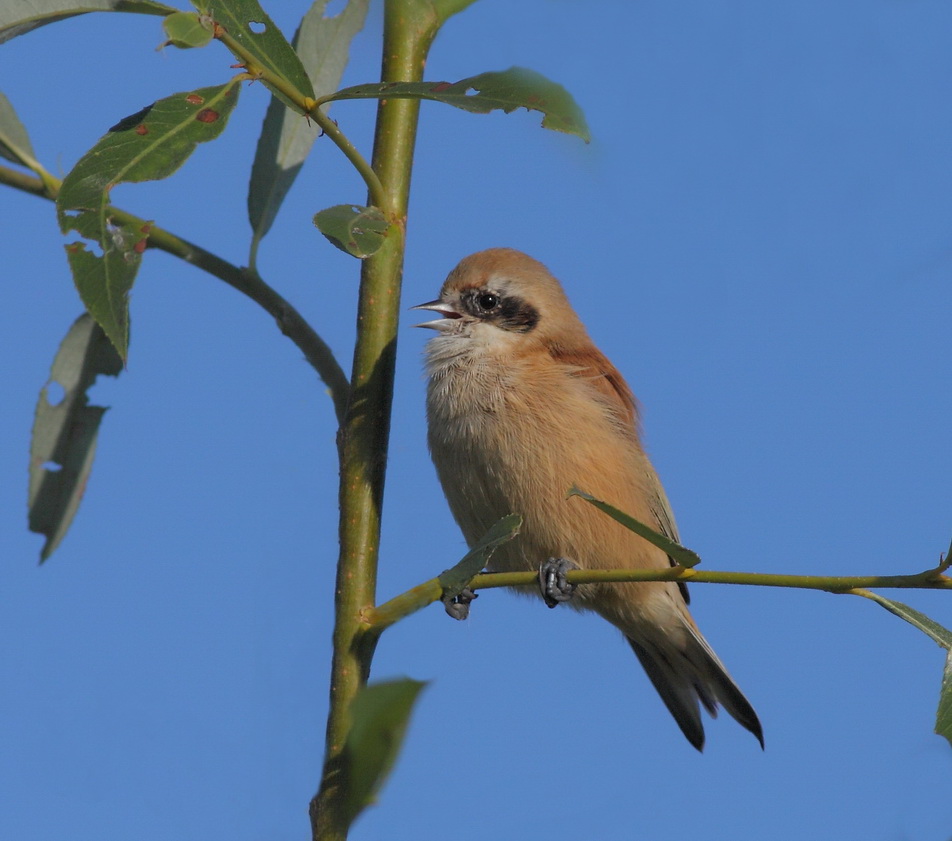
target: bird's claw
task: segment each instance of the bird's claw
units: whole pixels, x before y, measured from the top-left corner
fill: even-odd
[[[478,598],[478,594],[469,588],[464,588],[460,593],[454,596],[446,594],[441,599],[447,614],[452,618],[461,621],[467,619],[469,614],[469,605],[474,599]]]
[[[560,604],[571,600],[574,595],[576,586],[567,581],[567,572],[578,568],[574,562],[566,558],[550,558],[539,567],[539,580],[542,598],[549,608],[553,608]]]

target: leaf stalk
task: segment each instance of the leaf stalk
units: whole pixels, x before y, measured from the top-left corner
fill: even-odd
[[[256,63],[255,57],[241,43],[219,26],[216,30],[216,36],[242,63],[248,72],[248,79],[259,79],[293,103],[305,118],[314,120],[329,139],[337,146],[358,172],[366,184],[371,205],[384,208],[386,194],[381,180],[374,169],[340,129],[335,121],[322,111],[320,102],[306,95],[284,77]]]

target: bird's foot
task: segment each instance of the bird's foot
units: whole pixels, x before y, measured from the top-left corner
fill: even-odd
[[[574,562],[566,558],[550,558],[539,567],[539,580],[542,597],[548,607],[553,608],[572,599],[577,587],[567,581],[567,572],[579,568]]]
[[[450,617],[460,621],[467,619],[469,614],[469,605],[474,599],[478,598],[478,594],[469,588],[464,588],[460,593],[454,596],[446,595],[442,596],[442,602],[447,613]]]

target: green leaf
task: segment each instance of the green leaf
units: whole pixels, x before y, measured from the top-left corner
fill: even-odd
[[[258,244],[269,230],[285,197],[308,155],[319,130],[316,124],[287,108],[277,98],[272,98],[267,111],[255,155],[249,188],[248,211],[253,233],[250,264],[254,266]],[[316,0],[305,15],[292,43],[306,69],[317,96],[328,94],[337,88],[348,60],[349,47],[353,38],[363,27],[369,0],[350,0],[340,13],[330,18],[322,17],[329,0]]]
[[[485,568],[494,552],[502,545],[513,539],[520,531],[522,524],[522,517],[517,514],[509,514],[496,522],[468,553],[456,565],[437,576],[445,596],[452,598],[459,595],[472,579]]]
[[[935,728],[935,732],[948,740],[952,745],[952,632],[927,616],[905,604],[884,597],[872,591],[862,590],[855,592],[879,604],[888,611],[910,623],[928,636],[947,651]]]
[[[314,223],[330,242],[341,250],[361,259],[368,257],[374,253],[381,247],[386,236],[389,226],[383,213],[378,208],[350,205],[338,205],[318,212],[314,217]]]
[[[406,98],[438,101],[475,113],[487,113],[498,108],[508,113],[522,107],[541,112],[543,116],[542,127],[577,135],[587,143],[591,138],[583,113],[571,95],[560,85],[533,71],[523,68],[513,67],[506,71],[485,73],[456,82],[380,83],[360,85],[343,89],[329,97],[322,98],[321,102],[365,98]]]
[[[110,189],[120,183],[160,179],[170,175],[182,165],[199,143],[209,141],[220,135],[237,101],[240,86],[237,80],[224,85],[183,92],[161,100],[118,123],[81,159],[63,181],[57,201],[57,213],[63,233],[74,230],[97,244],[102,253],[94,253],[78,242],[68,244],[67,250],[76,286],[89,312],[103,328],[124,360],[128,350],[128,296],[145,248],[149,224],[125,224],[115,221],[109,214]]]
[[[29,165],[34,161],[35,155],[26,130],[6,96],[0,93],[0,156],[15,163]]]
[[[349,825],[365,807],[371,804],[396,761],[414,704],[425,683],[405,678],[365,686],[354,699],[350,707],[351,725],[344,747],[344,765],[347,782],[344,787],[344,809]]]
[[[577,496],[588,502],[611,517],[626,528],[642,537],[655,546],[661,549],[682,567],[690,568],[699,564],[701,560],[698,554],[664,536],[638,520],[603,501],[598,499],[576,487],[572,487],[568,492],[567,497]]]
[[[0,3],[0,43],[23,34],[43,25],[56,22],[76,15],[97,11],[126,12],[157,15],[164,15],[177,11],[174,8],[161,3],[148,0],[31,0],[27,2],[13,2]]]
[[[213,33],[210,29],[203,25],[197,13],[181,12],[175,12],[164,19],[163,28],[168,38],[167,43],[182,49],[203,47],[210,43],[213,37]]]
[[[952,744],[952,650],[947,655],[940,694],[940,699],[936,717],[935,732],[946,739]]]
[[[952,632],[920,612],[903,603],[888,599],[874,592],[863,590],[860,594],[879,604],[888,611],[910,623],[927,635],[939,645],[947,650],[952,650]]]
[[[162,179],[175,172],[190,156],[198,143],[210,141],[221,134],[238,99],[240,84],[236,79],[223,85],[182,92],[163,99],[120,121],[85,154],[63,181],[57,204],[62,226],[65,212],[77,209],[102,210],[107,203],[109,190],[120,183]]]
[[[256,0],[192,0],[194,6],[224,29],[228,36],[235,41],[247,55],[229,46],[227,40],[222,40],[253,75],[259,68],[269,71],[285,80],[305,97],[314,98],[314,91],[303,65],[294,49]],[[293,110],[302,110],[290,99],[263,78],[270,91]]]
[[[100,422],[107,408],[88,405],[87,392],[99,375],[118,376],[122,369],[122,362],[102,330],[89,315],[84,313],[74,323],[59,347],[52,366],[50,380],[40,392],[35,414],[30,451],[29,488],[29,530],[46,536],[40,559],[42,563],[50,556],[65,535],[77,510],[91,470]],[[49,399],[49,389],[52,382],[62,387],[65,396],[54,405]]]

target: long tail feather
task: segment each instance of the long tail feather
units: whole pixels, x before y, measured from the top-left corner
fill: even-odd
[[[700,712],[699,701],[713,717],[720,702],[730,715],[757,738],[763,749],[764,743],[762,728],[755,711],[702,636],[692,628],[688,628],[691,632],[684,650],[669,644],[658,644],[645,640],[640,641],[627,637],[628,641],[660,696],[690,743],[699,751],[703,750],[705,736]]]

